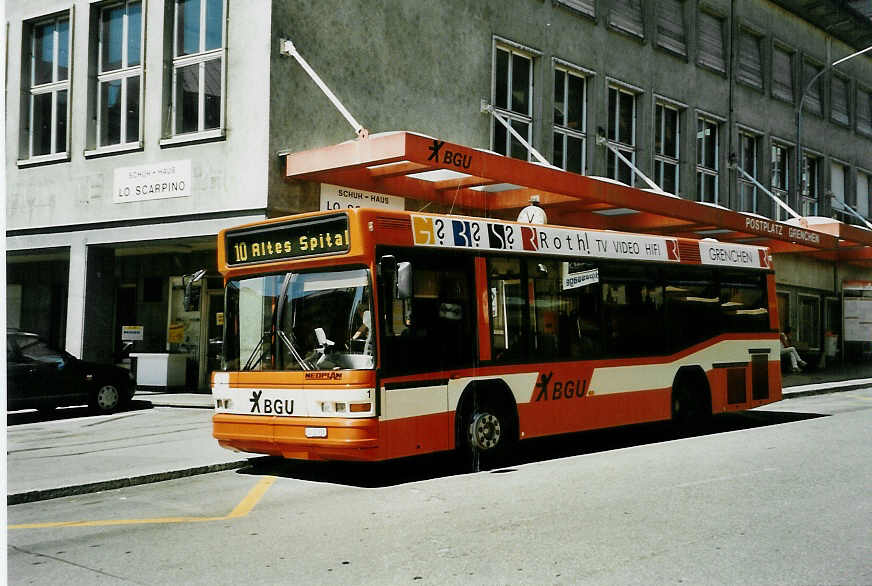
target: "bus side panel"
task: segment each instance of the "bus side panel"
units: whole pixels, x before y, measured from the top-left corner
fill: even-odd
[[[449,438],[449,429],[453,429],[451,422],[453,413],[442,412],[434,414],[417,416],[390,420],[380,422],[381,436],[384,440],[384,447],[387,458],[396,458],[447,450],[453,448],[453,442]]]

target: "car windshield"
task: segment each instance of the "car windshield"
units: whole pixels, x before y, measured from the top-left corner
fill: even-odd
[[[371,289],[368,271],[363,269],[321,272],[273,274],[233,280],[227,284],[222,369],[232,371],[370,369],[374,368],[374,338],[371,326]]]

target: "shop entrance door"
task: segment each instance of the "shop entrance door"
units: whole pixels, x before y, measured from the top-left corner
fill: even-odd
[[[205,355],[201,361],[200,387],[209,388],[211,373],[221,369],[221,353],[223,345],[224,315],[224,292],[220,290],[209,290],[206,296],[204,334],[207,341],[203,349]]]

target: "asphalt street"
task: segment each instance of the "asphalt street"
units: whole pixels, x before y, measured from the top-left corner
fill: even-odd
[[[869,584],[872,513],[870,442],[872,438],[872,388],[798,398],[720,419],[710,434],[678,438],[662,424],[583,434],[530,443],[511,468],[473,474],[456,474],[438,457],[374,466],[306,463],[262,460],[252,467],[103,492],[16,505],[9,508],[9,578],[11,583],[114,584],[213,583],[398,584]]]

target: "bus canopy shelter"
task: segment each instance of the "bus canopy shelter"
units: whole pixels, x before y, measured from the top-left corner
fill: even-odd
[[[378,134],[333,145],[285,155],[287,178],[332,184],[418,200],[442,204],[448,208],[486,217],[512,218],[536,196],[553,224],[687,237],[767,246],[775,253],[801,253],[832,262],[844,262],[872,267],[872,231],[827,218],[810,218],[780,222],[755,214],[735,211],[721,206],[687,200],[671,194],[634,188],[612,180],[580,175],[554,167],[528,162],[406,131]]]

